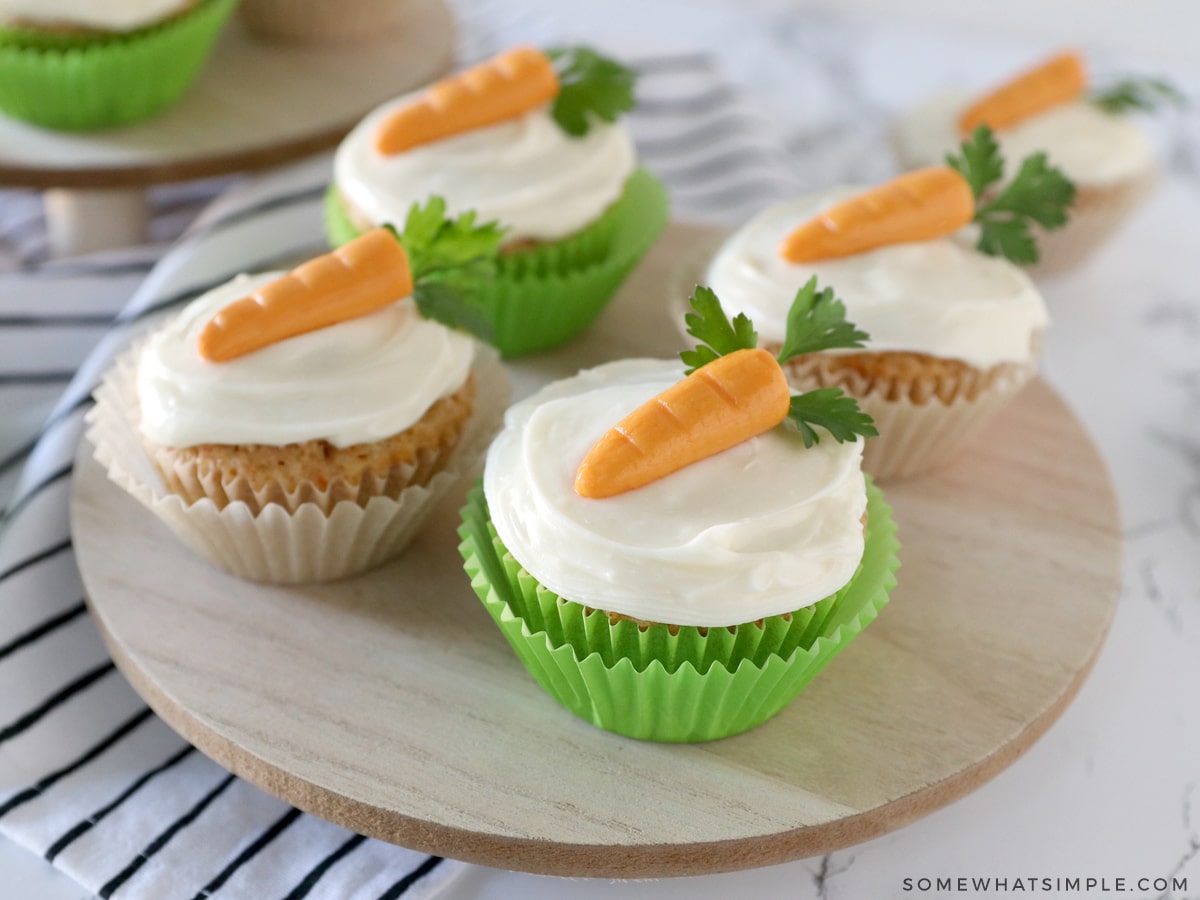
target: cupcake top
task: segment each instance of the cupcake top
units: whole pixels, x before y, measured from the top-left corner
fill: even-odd
[[[1127,117],[1108,113],[1089,100],[1078,100],[1052,107],[995,133],[1006,158],[1020,158],[1037,151],[1047,152],[1070,179],[1080,184],[1100,187],[1114,184],[1146,172],[1153,164],[1152,148],[1142,130]],[[895,137],[905,158],[919,164],[932,164],[941,161],[947,153],[956,149],[961,138],[957,125],[960,116],[974,98],[968,91],[956,90],[940,93],[914,109],[897,124]]]
[[[852,320],[871,336],[865,347],[872,351],[904,351],[958,359],[981,369],[1005,362],[1026,362],[1034,357],[1033,336],[1049,323],[1045,304],[1029,276],[1008,260],[987,255],[972,248],[961,233],[934,239],[890,244],[850,255],[807,262],[790,262],[780,254],[780,245],[789,234],[827,209],[858,194],[862,189],[841,187],[776,205],[762,212],[728,239],[710,265],[707,280],[728,310],[749,315],[766,343],[783,343],[789,310],[798,289],[815,276],[823,283],[835,284]]]
[[[148,26],[172,16],[191,5],[192,0],[0,0],[0,22],[31,24],[35,26],[69,26],[114,32],[129,31]]]
[[[581,497],[574,488],[578,463],[615,421],[679,381],[683,370],[678,361],[627,360],[604,365],[547,387],[508,410],[505,426],[489,452],[483,485],[497,534],[512,554],[538,581],[567,599],[639,619],[683,625],[718,626],[742,623],[808,606],[837,591],[852,578],[864,548],[862,518],[866,505],[861,438],[842,443],[826,440],[808,448],[798,436],[777,427],[637,489],[600,500]]]
[[[434,197],[423,207],[413,205],[405,219],[406,235],[398,236],[391,228],[377,228],[291,271],[239,277],[201,296],[148,340],[139,360],[137,383],[143,435],[157,444],[174,447],[208,444],[287,444],[321,439],[339,447],[376,441],[401,432],[418,421],[436,401],[457,391],[467,379],[474,352],[473,340],[453,328],[475,329],[482,324],[471,300],[471,285],[493,267],[500,234],[493,224],[476,225],[473,212],[448,221],[441,198]]]
[[[451,213],[472,207],[483,220],[497,220],[506,230],[506,241],[551,241],[567,236],[596,220],[619,197],[635,165],[634,145],[616,116],[632,104],[632,72],[583,48],[546,53],[532,48],[518,48],[434,86],[384,104],[366,117],[341,144],[335,157],[334,182],[346,202],[373,223],[397,222],[411,204],[433,193],[445,198]]]
[[[419,420],[434,402],[457,391],[467,379],[475,348],[471,337],[420,316],[411,297],[404,297],[378,311],[280,341],[226,362],[208,362],[197,353],[197,339],[209,320],[223,307],[278,278],[281,272],[238,277],[200,297],[147,341],[140,358],[137,379],[142,434],[159,445],[178,447],[206,444],[287,444],[321,439],[339,447],[376,441],[404,430]]]

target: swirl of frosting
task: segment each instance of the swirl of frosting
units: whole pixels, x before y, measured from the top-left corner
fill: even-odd
[[[404,430],[419,420],[434,402],[459,390],[468,376],[475,348],[471,338],[421,317],[410,297],[376,312],[285,340],[225,363],[206,363],[195,350],[199,332],[217,310],[283,273],[238,277],[198,298],[179,315],[149,337],[138,362],[137,387],[142,416],[141,431],[150,440],[163,446],[180,447],[211,443],[280,445],[321,439],[339,447],[380,440]]]
[[[1078,185],[1102,187],[1146,173],[1153,167],[1153,154],[1149,142],[1137,124],[1127,117],[1110,114],[1088,101],[1078,101],[1053,107],[995,133],[1009,177],[1016,172],[1021,160],[1036,152],[1046,152],[1049,161]],[[947,152],[958,152],[962,139],[957,130],[958,115],[973,98],[966,91],[944,92],[933,97],[906,115],[895,127],[894,138],[903,157],[911,166],[942,163]]]
[[[815,275],[821,287],[832,287],[845,303],[847,318],[869,335],[868,350],[913,352],[961,360],[982,370],[1003,362],[1029,361],[1034,353],[1033,335],[1049,323],[1044,302],[1029,276],[1007,260],[982,254],[954,237],[887,246],[848,257],[798,264],[786,262],[779,254],[780,241],[797,226],[861,189],[841,188],[767,208],[724,243],[708,269],[707,280],[729,314],[744,313],[751,319],[764,342],[783,343],[788,312],[798,289]]]
[[[0,0],[0,21],[53,25],[69,25],[105,31],[128,31],[144,27],[163,20],[186,8],[190,0]]]
[[[684,370],[677,360],[624,360],[591,369],[547,387],[508,410],[504,429],[490,448],[484,475],[484,490],[497,534],[512,554],[540,582],[566,599],[640,619],[679,625],[720,626],[739,624],[809,606],[840,589],[851,580],[864,552],[862,517],[866,507],[865,481],[861,471],[862,442],[839,444],[828,438],[807,450],[797,436],[777,428],[626,494],[600,500],[581,498],[573,488],[576,467],[589,448],[613,423],[681,378]]]
[[[551,118],[548,106],[541,106],[513,119],[386,156],[374,149],[374,136],[381,122],[411,98],[403,97],[385,104],[368,115],[341,144],[335,156],[334,181],[346,202],[374,225],[393,223],[401,226],[411,205],[436,194],[445,198],[449,215],[475,209],[480,222],[496,220],[506,227],[505,241],[554,240],[570,235],[599,218],[620,196],[636,162],[631,139],[622,125],[594,122],[586,135],[572,138]]]

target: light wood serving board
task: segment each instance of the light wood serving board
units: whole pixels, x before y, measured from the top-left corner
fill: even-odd
[[[456,549],[458,491],[401,560],[365,576],[325,586],[274,588],[237,581],[194,557],[149,513],[106,479],[85,442],[78,456],[72,510],[76,553],[94,616],[121,671],[164,719],[223,766],[301,808],[365,834],[463,860],[545,874],[641,878],[735,870],[828,852],[893,830],[962,796],[1009,766],[1055,721],[1076,693],[1100,650],[1119,595],[1121,538],[1113,490],[1096,448],[1062,401],[1041,381],[1033,383],[956,464],[934,477],[884,485],[898,522],[903,564],[891,604],[780,716],[743,735],[703,745],[656,745],[604,733],[558,707],[528,676],[470,589]],[[519,394],[583,366],[622,355],[669,355],[680,341],[665,311],[663,287],[687,250],[711,235],[675,226],[588,336],[570,347],[512,366]]]
[[[325,46],[269,42],[250,34],[235,16],[226,27],[198,79],[178,105],[145,122],[113,130],[77,133],[46,130],[0,115],[0,184],[41,188],[119,188],[204,177],[281,164],[333,147],[372,107],[445,74],[454,65],[457,28],[445,0],[409,0],[408,27],[380,42]]]

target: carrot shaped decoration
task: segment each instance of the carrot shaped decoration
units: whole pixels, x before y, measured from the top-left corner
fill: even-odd
[[[1005,128],[1054,106],[1069,102],[1084,93],[1088,84],[1084,61],[1076,52],[1065,52],[1034,68],[1023,73],[980,99],[961,114],[958,123],[959,133],[964,136],[971,134],[978,125],[986,124],[994,130]]]
[[[420,96],[391,114],[379,127],[375,136],[375,148],[383,155],[397,154],[416,146],[510,119],[557,97],[561,85],[552,63],[546,53],[531,47],[521,47],[509,51],[433,85]]]
[[[786,237],[780,247],[780,255],[789,262],[798,263],[848,256],[891,244],[932,239],[954,231],[972,221],[975,213],[974,197],[969,183],[956,171],[944,165],[913,171],[837,204],[802,224]]]
[[[769,352],[761,349],[742,349],[715,359],[639,407],[601,437],[584,458],[577,471],[574,490],[584,498],[607,498],[648,484],[686,466],[716,454],[778,425],[788,414],[791,394],[781,366]]]
[[[211,362],[224,362],[286,339],[373,312],[412,294],[413,282],[407,253],[388,228],[376,228],[332,252],[316,258],[219,310],[202,330],[196,346],[201,357]]]

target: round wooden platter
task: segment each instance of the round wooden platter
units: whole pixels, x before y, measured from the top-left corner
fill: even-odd
[[[453,17],[444,0],[405,0],[411,8],[409,27],[386,40],[362,44],[321,46],[268,42],[249,34],[236,18],[229,23],[196,83],[176,106],[148,121],[120,129],[75,134],[42,129],[0,116],[0,184],[41,188],[122,188],[211,176],[281,164],[333,147],[365,113],[384,101],[444,74],[454,64],[456,33]]]
[[[735,870],[828,852],[893,830],[966,794],[1010,765],[1055,721],[1079,689],[1101,646],[1118,599],[1121,539],[1114,495],[1102,461],[1080,424],[1049,387],[1038,380],[989,427],[958,462],[936,476],[886,485],[903,548],[899,585],[879,619],[776,718],[743,735],[703,745],[661,745],[630,740],[597,729],[558,707],[528,676],[475,597],[461,568],[455,531],[462,491],[445,503],[402,559],[363,577],[323,586],[275,588],[238,581],[194,557],[145,509],[106,479],[84,442],[77,462],[72,510],[76,553],[94,616],[120,668],[155,710],[200,749],[230,770],[301,808],[370,836],[463,860],[544,874],[642,878]],[[669,355],[680,343],[661,301],[671,270],[704,233],[674,226],[584,341],[512,366],[517,393],[615,355]]]

